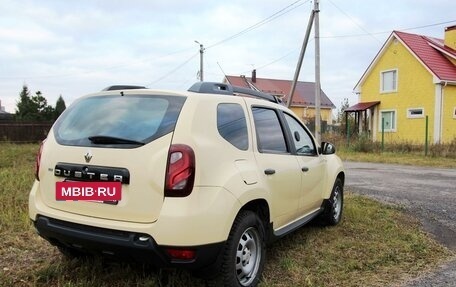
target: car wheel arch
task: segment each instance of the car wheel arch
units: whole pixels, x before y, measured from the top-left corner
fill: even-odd
[[[336,172],[330,179],[332,180],[330,180],[328,179],[324,192],[323,197],[323,199],[327,199],[330,197],[333,187],[333,186],[337,179],[340,179],[342,183],[342,186],[344,186],[345,182],[345,174],[343,170]]]
[[[258,215],[258,216],[262,222],[266,232],[267,236],[271,230],[268,230],[271,228],[270,219],[271,221],[270,214],[270,208],[268,202],[264,199],[260,198],[262,199],[258,199],[252,200],[244,204],[240,210],[238,212],[235,217],[235,218],[243,211],[247,211],[245,210],[251,211]],[[234,219],[233,222],[234,224]]]

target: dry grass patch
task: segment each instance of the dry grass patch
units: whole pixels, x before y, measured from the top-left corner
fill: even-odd
[[[384,205],[363,197],[347,193],[346,198],[343,222],[336,227],[324,228],[317,226],[306,227],[278,241],[268,248],[268,255],[264,279],[260,286],[381,286],[394,284],[430,268],[452,256],[451,252],[438,244],[421,231],[419,223],[398,208]],[[28,218],[28,193],[33,182],[33,168],[37,145],[22,145],[0,144],[0,239],[0,286],[197,286],[204,286],[205,282],[184,271],[178,270],[155,270],[147,266],[103,261],[98,259],[78,260],[68,260],[62,257],[58,251],[36,235]]]
[[[425,156],[421,153],[394,153],[390,152],[376,153],[371,153],[355,152],[344,149],[338,149],[337,154],[345,161],[372,162],[376,163],[399,164],[405,165],[424,166],[442,168],[456,168],[456,160],[451,158]]]
[[[387,206],[366,198],[347,193],[344,218],[341,224],[335,227],[325,228],[314,226],[305,228],[277,243],[268,250],[270,264],[266,266],[264,286],[385,286],[403,280],[435,266],[443,259],[451,256],[451,252],[434,241],[421,231],[419,223],[397,207]]]

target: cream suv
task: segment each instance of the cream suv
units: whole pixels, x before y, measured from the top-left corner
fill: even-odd
[[[39,235],[58,247],[66,255],[98,254],[103,256],[137,260],[161,267],[178,267],[190,269],[204,275],[216,274],[225,286],[254,286],[259,282],[265,262],[265,248],[266,244],[293,231],[312,220],[317,219],[327,225],[335,225],[341,220],[343,200],[344,170],[340,159],[336,156],[334,147],[328,143],[319,144],[301,121],[274,96],[225,84],[200,82],[185,92],[158,91],[132,86],[114,86],[78,99],[57,120],[40,149],[36,164],[36,178],[29,196],[29,214]],[[57,200],[56,190],[62,182],[68,184],[80,184],[120,182],[121,200]]]

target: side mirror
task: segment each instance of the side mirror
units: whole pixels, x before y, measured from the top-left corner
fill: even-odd
[[[321,154],[326,155],[334,154],[336,151],[335,146],[333,144],[326,142],[322,142],[321,145]]]

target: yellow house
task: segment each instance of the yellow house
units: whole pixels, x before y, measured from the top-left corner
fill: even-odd
[[[345,110],[345,112],[356,112],[359,131],[367,131],[374,141],[380,139],[383,131],[385,140],[398,142],[405,141],[419,143],[425,142],[426,116],[428,120],[428,141],[435,143],[446,143],[456,140],[456,25],[445,29],[445,40],[396,31],[392,33],[360,79],[354,90],[358,95],[359,103]]]
[[[226,76],[224,82],[233,85],[264,92],[280,97],[284,103],[287,103],[289,94],[291,89],[292,81],[286,80],[262,78],[258,78],[256,75],[256,70],[252,70],[252,77],[247,77],[243,75],[239,76]],[[315,117],[315,83],[309,82],[298,81],[294,92],[290,109],[307,124],[313,122]],[[332,124],[332,110],[335,106],[325,93],[321,89],[321,110],[322,132],[325,124]],[[308,128],[312,128],[311,124]]]

